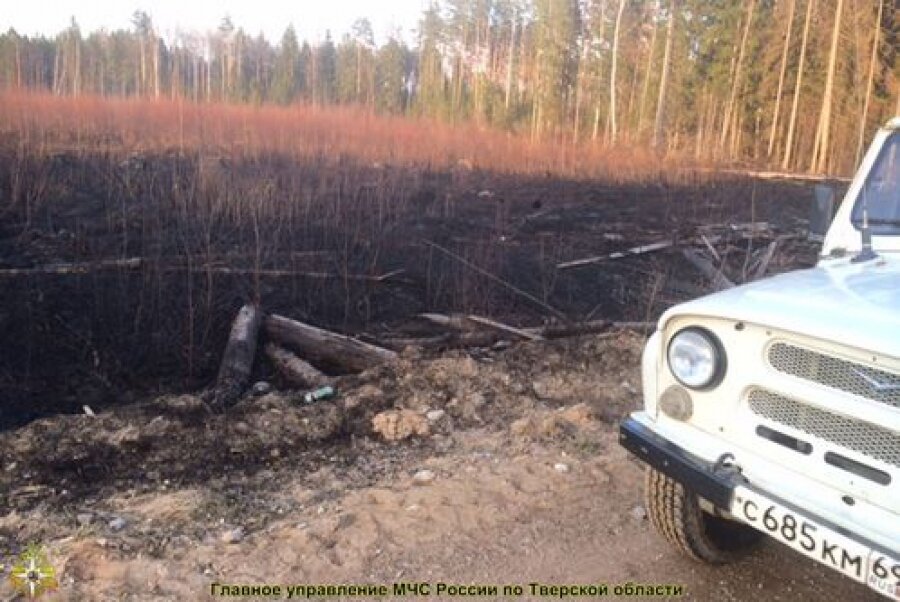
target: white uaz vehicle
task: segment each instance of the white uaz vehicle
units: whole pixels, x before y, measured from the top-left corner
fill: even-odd
[[[896,600],[900,600],[900,117],[879,131],[826,234],[821,259],[815,268],[788,273],[731,289],[673,307],[662,316],[642,358],[644,409],[634,413],[621,424],[620,442],[649,466],[645,486],[650,521],[670,542],[695,559],[718,564],[732,559],[765,534]]]

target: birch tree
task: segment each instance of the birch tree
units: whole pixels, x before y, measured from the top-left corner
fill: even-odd
[[[803,29],[799,62],[790,118],[782,163],[782,169],[787,170],[791,163],[791,158],[794,141],[793,141],[802,86],[803,74],[805,69],[806,55],[810,24],[815,4],[815,0],[808,0],[806,15]]]
[[[750,29],[752,24],[756,0],[750,0],[746,18],[737,56],[729,99],[725,111],[719,147],[723,148],[730,133],[733,140],[737,133],[739,111],[737,106],[738,96],[742,88],[743,66]]]
[[[770,131],[770,136],[767,151],[767,158],[771,158],[774,150],[778,129],[784,83],[787,70],[788,54],[790,46],[793,22],[795,13],[796,4],[796,0],[789,0],[789,7],[787,23],[779,74],[778,84]]]
[[[810,166],[810,171],[819,172],[825,172],[828,162],[831,122],[831,115],[833,99],[835,74],[840,31],[844,0],[837,0],[828,63],[825,87],[823,95],[823,99]]]
[[[859,125],[859,133],[855,158],[855,163],[858,164],[860,160],[865,140],[864,139],[873,86],[876,65],[881,36],[883,10],[884,4],[884,0],[878,0],[878,7],[874,30],[871,56],[869,64],[867,81],[864,94],[864,100],[862,112]]]
[[[619,2],[614,31],[610,75],[610,89],[609,93],[610,101],[609,107],[610,123],[610,142],[614,144],[616,142],[618,130],[617,124],[616,105],[616,98],[617,94],[616,83],[618,63],[618,54],[620,33],[622,20],[626,2],[623,0],[619,0]]]
[[[665,47],[662,64],[662,70],[661,74],[654,127],[653,142],[653,147],[658,149],[663,143],[663,131],[665,126],[667,94],[671,70],[672,56],[672,49],[677,5],[675,0],[670,0]]]

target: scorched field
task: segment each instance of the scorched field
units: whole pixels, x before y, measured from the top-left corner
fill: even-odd
[[[855,587],[770,544],[751,562],[718,574],[679,558],[650,532],[640,498],[640,471],[616,445],[613,425],[640,402],[639,356],[644,335],[666,307],[716,288],[815,263],[817,248],[806,236],[811,184],[725,173],[643,151],[523,137],[464,125],[378,117],[351,109],[247,107],[6,95],[0,98],[0,444],[3,454],[0,549],[4,558],[39,540],[59,570],[62,599],[198,599],[213,582],[377,582],[394,580],[680,582],[698,599],[753,597],[764,579],[788,588],[792,599],[820,599],[824,592],[859,599]],[[222,360],[236,314],[263,323],[243,387],[222,393]],[[347,353],[296,348],[298,331]],[[309,404],[303,394],[324,384],[333,392]]]

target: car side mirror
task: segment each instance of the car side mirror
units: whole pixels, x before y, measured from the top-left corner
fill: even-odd
[[[815,194],[813,203],[810,211],[809,224],[809,239],[816,241],[823,241],[832,221],[834,214],[835,191],[832,187],[818,183],[815,187]]]

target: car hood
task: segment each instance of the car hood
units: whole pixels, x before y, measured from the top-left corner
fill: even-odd
[[[900,257],[885,254],[875,260],[853,265],[849,259],[828,260],[817,267],[788,273],[723,291],[676,306],[665,312],[658,323],[661,330],[673,316],[692,315],[723,318],[752,323],[828,340],[893,357],[900,358]]]

